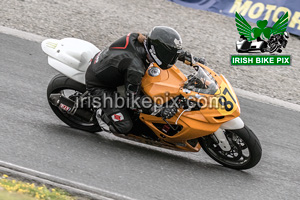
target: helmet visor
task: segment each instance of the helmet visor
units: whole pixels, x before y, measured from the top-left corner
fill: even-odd
[[[164,45],[156,45],[155,52],[155,53],[157,57],[161,62],[162,63],[157,62],[158,65],[163,69],[167,69],[173,66],[176,62],[178,58],[179,54],[181,51],[181,49],[179,49]]]

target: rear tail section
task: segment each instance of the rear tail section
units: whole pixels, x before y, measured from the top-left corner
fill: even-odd
[[[48,64],[61,73],[72,79],[81,83],[85,84],[85,73],[89,65],[90,61],[96,53],[100,51],[97,47],[90,43],[79,39],[71,38],[66,38],[61,40],[53,39],[47,39],[43,41],[41,45],[43,50],[48,56]]]

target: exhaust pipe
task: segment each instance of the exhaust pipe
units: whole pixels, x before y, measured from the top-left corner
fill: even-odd
[[[49,98],[50,103],[55,106],[59,108],[62,111],[64,111],[71,115],[75,115],[75,116],[79,117],[85,121],[90,122],[91,122],[93,118],[94,112],[88,109],[80,108],[78,106],[78,101],[76,101],[76,102],[70,99],[59,93],[55,93],[57,94],[51,94]]]

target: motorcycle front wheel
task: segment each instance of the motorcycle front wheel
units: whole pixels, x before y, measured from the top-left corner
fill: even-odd
[[[231,147],[231,151],[223,151],[219,146],[217,140],[213,134],[211,135],[205,136],[199,139],[200,144],[205,152],[213,159],[217,162],[227,167],[240,170],[248,169],[253,167],[258,164],[261,158],[262,154],[262,150],[261,145],[258,139],[254,133],[245,125],[244,128],[235,130],[224,130],[224,133]]]
[[[55,106],[51,103],[50,99],[50,95],[56,93],[60,93],[66,97],[70,99],[83,93],[86,91],[86,87],[82,84],[71,79],[61,74],[59,74],[54,77],[53,77],[48,86],[47,91],[47,98],[50,106],[52,110],[58,118],[71,127],[85,131],[92,132],[97,132],[102,130],[97,121],[96,117],[94,117],[92,121],[88,122],[75,115],[71,115]]]

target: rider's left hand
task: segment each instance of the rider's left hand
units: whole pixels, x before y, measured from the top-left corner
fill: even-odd
[[[195,62],[198,62],[202,64],[206,65],[205,59],[203,58],[198,58],[193,56],[190,52],[186,51],[182,53],[181,53],[178,58],[178,60],[182,61],[183,62],[188,65],[193,66],[195,65]]]
[[[204,58],[200,58],[194,57],[194,61],[197,62],[202,63],[200,64],[206,65],[207,64],[205,59]]]

